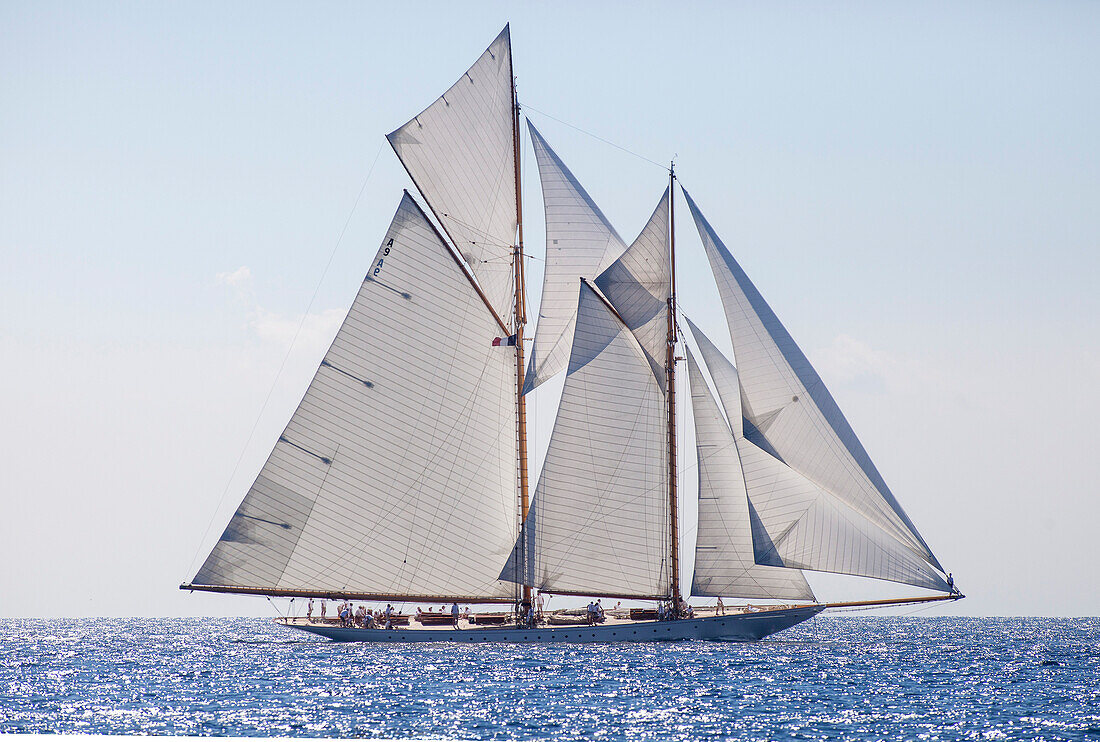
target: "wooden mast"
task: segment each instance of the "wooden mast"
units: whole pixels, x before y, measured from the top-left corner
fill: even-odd
[[[526,552],[527,538],[523,531],[529,511],[529,483],[527,447],[526,409],[524,393],[525,377],[524,329],[526,322],[526,312],[522,213],[522,198],[520,161],[521,157],[519,107],[514,76],[512,81],[514,169],[517,222],[517,241],[513,253],[515,298],[516,383],[518,426],[519,479],[521,520],[522,602],[531,605],[532,587],[527,583],[528,569],[527,562],[530,557]]]
[[[671,276],[667,313],[668,322],[667,335],[666,361],[668,415],[669,506],[670,510],[671,556],[671,595],[674,611],[678,612],[681,598],[680,581],[677,476],[676,422],[675,409],[675,374],[677,331],[675,318],[676,302],[674,188],[675,181],[674,161],[670,163],[669,208],[669,243]]]

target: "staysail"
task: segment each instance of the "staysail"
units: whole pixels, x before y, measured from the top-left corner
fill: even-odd
[[[755,599],[779,599],[814,600],[813,593],[800,571],[759,565],[755,562],[747,493],[733,434],[724,419],[691,352],[686,352],[696,437],[699,486],[698,525],[692,594],[698,596],[722,596]]]
[[[491,45],[456,83],[420,114],[387,136],[389,142],[455,246],[468,262],[499,317],[508,318],[513,306],[513,280],[512,255],[517,226],[513,76],[509,29],[506,25]]]
[[[744,437],[736,440],[748,494],[756,562],[760,564],[877,578],[935,590],[948,591],[948,586],[940,574],[910,548],[870,521],[842,500],[785,464]]]
[[[663,390],[667,383],[664,367],[668,333],[667,315],[671,281],[669,243],[669,216],[671,189],[667,187],[646,225],[628,249],[596,279],[595,284],[611,303],[638,340],[646,354],[656,378]]]
[[[575,177],[532,124],[528,124],[539,170],[545,213],[546,237],[545,273],[537,327],[525,382],[525,394],[566,368],[570,354],[578,302],[577,282],[579,277],[593,278],[611,261],[626,249],[626,244]]]
[[[943,570],[879,474],[821,379],[685,190],[685,194],[718,285],[736,357],[745,435],[750,441],[780,459],[786,466],[827,490],[851,509],[898,540],[934,570]]]
[[[571,355],[554,429],[525,528],[529,584],[545,592],[654,598],[668,595],[669,563],[665,399],[641,347],[616,314],[587,283],[582,282]],[[501,578],[521,582],[521,543],[517,545]]]
[[[517,537],[515,348],[493,347],[492,340],[503,331],[459,263],[412,198],[406,193],[350,310],[305,395],[256,480],[191,586],[243,587],[275,594],[333,593],[365,595],[509,598],[515,588],[497,577]]]
[[[742,485],[747,496],[747,514],[752,534],[752,550],[757,564],[871,577],[939,590],[947,588],[938,572],[907,545],[861,515],[830,491],[814,483],[782,461],[776,453],[748,439],[745,432],[753,427],[741,418],[732,427]],[[733,422],[740,411],[738,370],[689,319],[693,335],[717,389],[728,418]],[[706,502],[700,492],[700,534],[704,534]],[[702,472],[702,450],[699,457]]]

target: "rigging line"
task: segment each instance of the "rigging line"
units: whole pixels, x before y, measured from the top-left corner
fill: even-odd
[[[575,125],[569,123],[532,107],[524,103],[523,109],[532,111],[575,130],[640,159],[657,167],[666,172],[669,170],[668,166],[652,160],[640,154]]]
[[[273,381],[224,489],[217,506],[211,516],[188,569],[188,574],[194,574],[195,565],[215,519],[222,507],[241,464],[265,411],[277,384],[283,372],[306,320],[313,305],[337,251],[340,246],[368,183],[380,157],[385,141],[379,145],[372,163],[364,179],[315,288],[312,296],[294,334],[291,342]],[[184,582],[188,581],[185,574]]]

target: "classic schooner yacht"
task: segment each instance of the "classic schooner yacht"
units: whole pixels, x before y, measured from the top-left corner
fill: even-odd
[[[180,589],[321,599],[509,606],[450,624],[440,613],[417,621],[391,619],[376,627],[316,616],[278,619],[280,624],[343,641],[575,642],[704,639],[755,640],[796,624],[830,607],[951,600],[962,597],[879,474],[822,381],[691,197],[681,188],[717,283],[736,363],[677,309],[675,243],[676,175],[670,166],[668,185],[638,238],[627,244],[540,133],[527,121],[540,175],[546,222],[546,267],[536,331],[528,349],[520,161],[521,123],[507,26],[473,65],[427,109],[387,136],[426,206],[406,191],[343,324],[262,469],[200,570]],[[822,604],[816,598],[802,570],[855,575],[911,585],[934,593],[890,600]],[[542,472],[530,497],[526,395],[564,372],[564,385]],[[678,467],[694,453],[698,474],[698,525],[691,585],[681,584]],[[608,612],[601,622],[534,611],[539,593],[657,602],[659,608]],[[677,366],[686,367],[696,451],[682,451],[677,440]],[[768,601],[765,605],[688,609],[692,597]]]

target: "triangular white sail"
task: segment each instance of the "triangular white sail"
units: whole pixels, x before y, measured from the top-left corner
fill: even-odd
[[[832,493],[790,468],[773,452],[764,449],[747,439],[738,425],[733,436],[744,488],[748,497],[748,513],[756,562],[762,565],[807,569],[879,578],[934,589],[947,589],[939,572],[908,546],[861,515]],[[690,326],[723,402],[727,416],[732,418],[740,408],[740,396],[733,393],[738,385],[738,370],[696,326]],[[700,496],[700,534],[704,528],[704,500]],[[693,376],[693,403],[696,389]]]
[[[683,315],[688,325],[721,401],[721,406],[726,413],[729,426],[736,435],[743,435],[743,431],[740,392],[736,369],[715,345],[694,323],[690,318]]]
[[[724,419],[691,352],[686,351],[696,438],[699,486],[698,525],[692,594],[699,596],[719,596],[747,598],[814,600],[813,592],[800,571],[759,565],[755,562],[747,493],[733,434]]]
[[[669,588],[669,519],[667,489],[665,398],[636,339],[589,285],[583,283],[568,370],[549,447],[526,524],[529,583],[544,592],[646,597],[665,596]],[[519,542],[502,577],[519,582]]]
[[[388,135],[388,140],[432,210],[473,271],[497,314],[506,320],[513,306],[513,280],[512,255],[517,225],[513,83],[509,29],[507,25],[470,69],[444,94],[412,120]]]
[[[786,465],[742,436],[736,440],[749,498],[756,561],[761,564],[877,578],[947,592],[948,586],[939,572],[910,548],[871,522],[840,499]]]
[[[777,456],[788,466],[830,492],[869,521],[907,545],[914,555],[938,570],[940,566],[882,478],[815,370],[711,227],[685,189],[684,192],[716,278],[727,319],[736,359],[746,437]]]
[[[579,277],[594,278],[602,268],[626,249],[626,244],[578,181],[532,124],[527,122],[539,169],[545,213],[546,235],[546,255],[544,281],[537,325],[525,382],[525,394],[566,368],[570,354],[578,301],[577,282]]]
[[[508,597],[515,588],[496,579],[517,535],[515,349],[491,346],[501,329],[455,259],[411,197],[406,194],[348,315],[304,397],[249,492],[194,580],[195,585],[413,596]]]
[[[671,277],[669,219],[671,189],[667,188],[646,225],[630,247],[596,279],[595,284],[608,299],[634,334],[647,355],[655,375],[663,390],[666,385],[665,364],[668,330],[668,299],[670,295]]]

